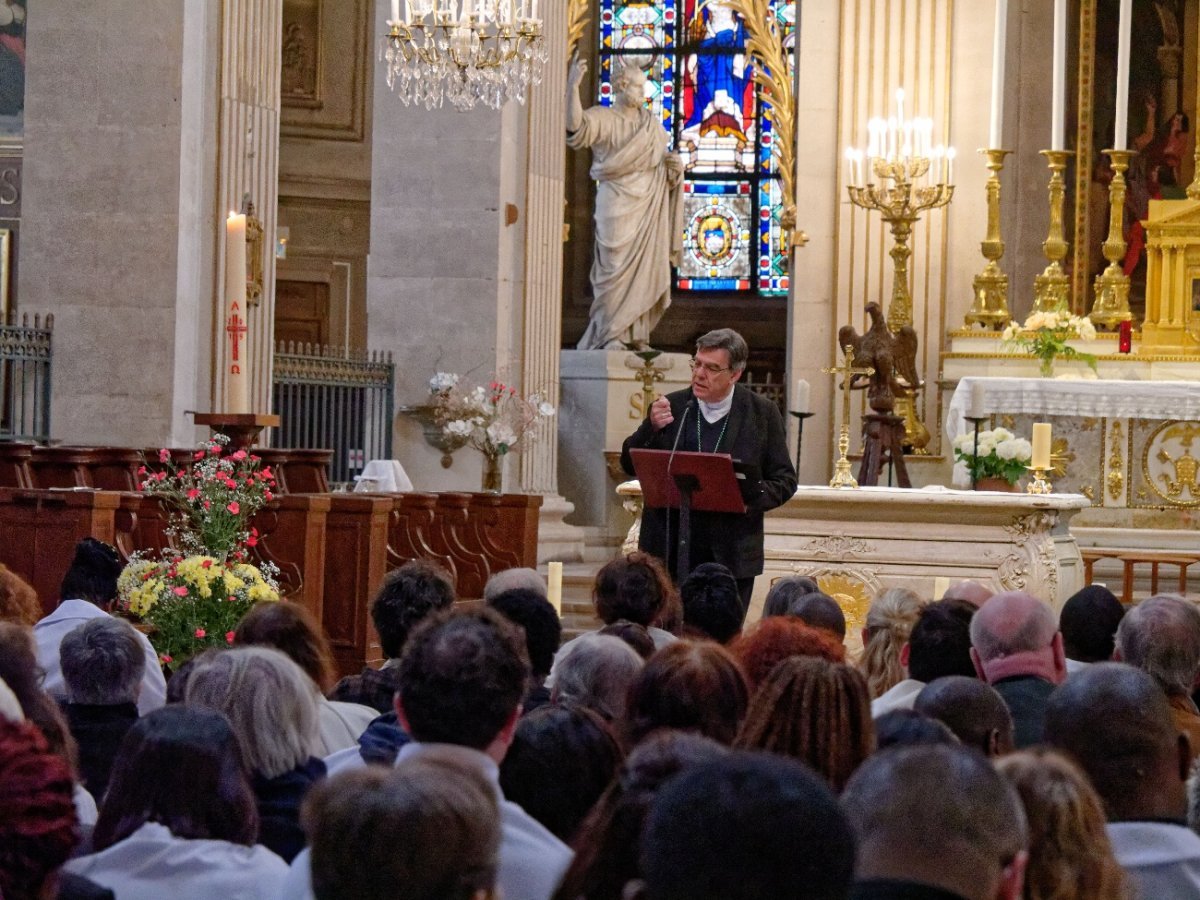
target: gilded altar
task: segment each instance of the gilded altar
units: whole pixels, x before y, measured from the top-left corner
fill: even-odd
[[[1142,329],[1141,353],[1200,355],[1200,200],[1151,200],[1149,206],[1149,216],[1145,223],[1147,246],[1146,316]]]

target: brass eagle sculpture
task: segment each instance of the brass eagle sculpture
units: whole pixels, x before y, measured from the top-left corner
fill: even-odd
[[[879,303],[867,303],[866,312],[871,321],[869,328],[861,337],[852,325],[842,326],[838,332],[838,346],[852,348],[854,365],[874,368],[874,375],[851,375],[851,387],[855,389],[867,388],[869,405],[875,413],[893,415],[896,395],[909,395],[924,386],[917,369],[918,338],[914,328],[905,324],[894,334],[889,330]]]

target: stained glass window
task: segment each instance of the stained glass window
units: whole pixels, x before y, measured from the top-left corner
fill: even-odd
[[[684,196],[684,257],[678,269],[676,285],[679,290],[769,295],[785,294],[789,283],[780,238],[782,198],[775,158],[770,106],[758,102],[745,49],[745,23],[720,0],[600,0],[599,55],[599,101],[611,105],[615,72],[623,65],[639,65],[648,76],[646,105],[661,119],[669,146],[680,155],[685,167]],[[790,62],[794,66],[795,0],[772,0],[772,11],[780,23]]]

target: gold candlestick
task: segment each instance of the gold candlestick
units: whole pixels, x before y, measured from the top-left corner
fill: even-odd
[[[1043,244],[1043,252],[1049,263],[1041,275],[1035,277],[1035,297],[1034,312],[1064,311],[1067,307],[1070,284],[1060,262],[1066,257],[1069,247],[1064,237],[1063,205],[1064,201],[1064,184],[1063,175],[1069,158],[1074,154],[1070,151],[1056,150],[1045,150],[1040,153],[1047,158],[1051,176],[1049,187],[1050,225],[1047,239]]]
[[[1033,475],[1026,489],[1027,493],[1033,495],[1047,495],[1053,493],[1052,487],[1046,476],[1051,470],[1050,468],[1030,466],[1026,467]]]
[[[849,445],[850,397],[852,377],[856,375],[864,375],[870,377],[875,371],[873,367],[857,368],[853,367],[854,353],[852,346],[847,345],[842,348],[845,358],[843,366],[824,367],[821,372],[831,375],[841,374],[844,379],[842,384],[843,402],[838,444],[839,450],[839,458],[836,464],[834,476],[828,485],[832,488],[859,488],[858,483],[852,474],[848,455]]]
[[[986,238],[981,244],[981,253],[988,261],[984,268],[973,280],[974,301],[971,309],[965,317],[965,324],[970,325],[977,322],[988,328],[1003,328],[1011,319],[1007,303],[1008,293],[1008,278],[999,268],[998,261],[1002,258],[1005,248],[1000,225],[1000,181],[999,174],[1003,167],[1005,158],[1011,151],[999,149],[986,149],[979,151],[987,156],[987,167],[991,174],[986,184],[988,217]]]
[[[1111,328],[1132,319],[1129,303],[1130,281],[1120,264],[1124,257],[1126,249],[1122,228],[1126,189],[1125,173],[1135,152],[1126,150],[1104,150],[1110,157],[1113,177],[1109,186],[1110,202],[1110,219],[1108,235],[1103,245],[1103,253],[1109,264],[1101,275],[1097,276],[1094,283],[1095,297],[1092,310],[1089,317],[1095,326]]]
[[[671,367],[669,359],[666,365],[659,367],[654,364],[655,359],[661,355],[663,351],[651,348],[641,349],[633,349],[631,345],[626,344],[631,348],[632,357],[626,360],[626,366],[635,370],[635,376],[642,382],[642,415],[648,415],[651,407],[657,397],[653,384],[665,380],[665,374]],[[635,362],[635,358],[641,363]]]

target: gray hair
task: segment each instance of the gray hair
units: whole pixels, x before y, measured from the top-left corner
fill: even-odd
[[[274,649],[251,646],[207,654],[196,663],[187,683],[184,699],[185,704],[214,709],[226,715],[239,739],[243,758],[249,772],[272,778],[292,770],[312,756],[318,737],[318,695],[310,678],[288,657]]]
[[[711,330],[696,340],[696,350],[727,350],[730,360],[730,366],[735,372],[743,370],[748,362],[749,354],[749,348],[744,338],[736,331],[726,328]]]
[[[487,602],[491,602],[494,598],[507,591],[517,589],[521,589],[533,591],[543,597],[547,597],[547,583],[535,569],[526,567],[519,567],[499,571],[490,576],[483,589],[483,599]]]
[[[1027,592],[1013,591],[997,594],[987,600],[971,620],[970,629],[971,643],[982,661],[989,661],[1022,652],[1041,650],[1052,643],[1058,630],[1057,620],[1049,607]]]
[[[1200,670],[1200,610],[1187,601],[1173,595],[1158,595],[1141,602],[1124,616],[1117,628],[1116,645],[1123,661],[1141,669],[1155,679],[1169,696],[1190,695],[1197,674]]]
[[[61,669],[70,702],[94,705],[112,705],[136,702],[146,663],[146,654],[135,630],[126,620],[107,616],[90,619],[67,634],[60,644],[59,653]]]
[[[626,696],[629,688],[643,667],[644,661],[630,645],[615,636],[590,633],[580,636],[564,647],[554,665],[553,698],[555,702],[574,704],[588,708],[610,721],[618,721],[624,717]]]

